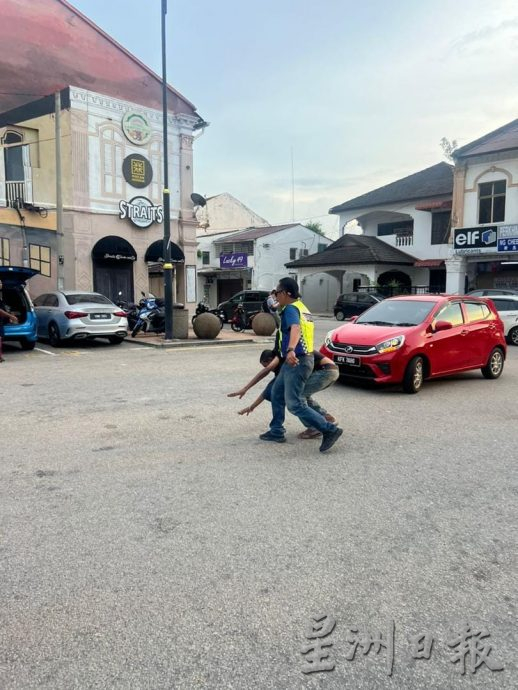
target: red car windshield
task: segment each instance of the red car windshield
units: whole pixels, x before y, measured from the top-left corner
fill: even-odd
[[[437,303],[432,301],[400,300],[385,300],[372,307],[357,318],[356,324],[406,327],[415,326],[423,322],[429,315]]]

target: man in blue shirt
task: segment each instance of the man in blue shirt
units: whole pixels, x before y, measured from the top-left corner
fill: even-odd
[[[272,388],[271,399],[273,416],[269,431],[260,435],[261,440],[281,443],[285,441],[285,406],[293,414],[298,417],[304,426],[316,429],[322,433],[323,438],[319,451],[324,452],[331,448],[343,432],[337,425],[328,421],[321,415],[309,407],[303,394],[306,383],[313,370],[314,363],[313,352],[314,326],[311,314],[300,299],[297,281],[291,278],[284,278],[279,281],[276,291],[277,300],[281,308],[281,327],[279,335],[280,345],[280,355],[284,362]]]

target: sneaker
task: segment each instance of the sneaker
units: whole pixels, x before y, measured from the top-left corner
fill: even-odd
[[[327,421],[333,424],[335,424],[337,420],[331,414],[327,413],[324,416],[326,420]]]
[[[284,436],[278,436],[271,433],[271,430],[260,435],[259,438],[264,441],[270,441],[278,443],[282,443],[286,442],[286,440]]]
[[[343,433],[343,430],[338,427],[333,431],[323,432],[323,438],[322,442],[320,446],[320,452],[324,452],[330,449],[340,437]]]

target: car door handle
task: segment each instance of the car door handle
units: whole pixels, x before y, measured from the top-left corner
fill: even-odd
[[[461,335],[463,335],[463,336],[468,334],[469,332],[469,330],[465,329],[461,331]]]

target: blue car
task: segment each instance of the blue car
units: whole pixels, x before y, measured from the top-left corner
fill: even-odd
[[[18,324],[4,324],[4,333],[3,338],[4,342],[18,341],[23,350],[32,350],[35,346],[37,339],[37,318],[29,295],[25,288],[26,282],[40,271],[31,268],[11,266],[0,266],[0,280],[2,284],[2,294],[3,300],[9,312],[16,316],[18,320]]]

